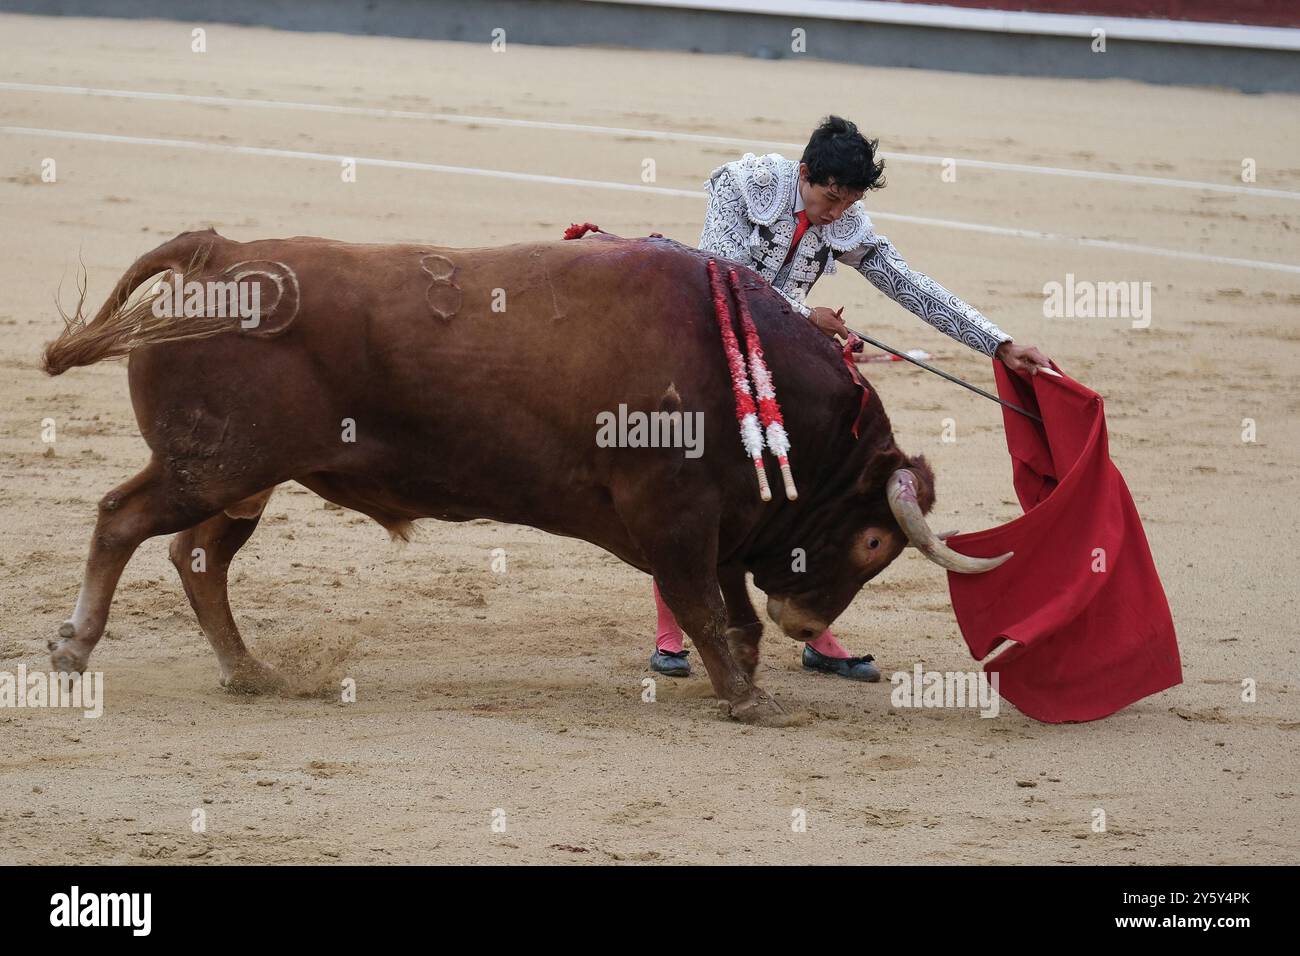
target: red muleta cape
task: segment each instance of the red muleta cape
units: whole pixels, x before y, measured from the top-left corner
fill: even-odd
[[[984,671],[999,674],[999,694],[1031,718],[1047,722],[1087,721],[1105,717],[1144,697],[1182,682],[1180,658],[1170,611],[1137,510],[1121,474],[1110,459],[1102,398],[1071,378],[1039,374],[1027,380],[994,361],[999,396],[1041,416],[1043,424],[1004,408],[1007,443],[1013,462],[1013,482],[1025,515],[1001,527],[949,538],[947,543],[960,553],[988,557],[1014,550],[1014,557],[992,571],[980,574],[948,573],[951,600],[961,632],[974,658],[983,659],[1006,639],[1015,643],[985,664]]]

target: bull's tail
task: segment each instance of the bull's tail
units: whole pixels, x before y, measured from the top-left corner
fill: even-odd
[[[147,279],[171,270],[183,275],[198,272],[205,263],[213,244],[222,239],[213,229],[183,233],[139,258],[120,279],[99,311],[88,322],[83,312],[86,296],[86,287],[83,274],[78,303],[71,316],[59,308],[65,327],[62,333],[45,348],[42,368],[53,377],[70,368],[91,365],[107,358],[122,357],[144,345],[206,337],[230,328],[229,324],[159,315],[153,307],[158,294],[152,291],[133,298],[133,294]]]

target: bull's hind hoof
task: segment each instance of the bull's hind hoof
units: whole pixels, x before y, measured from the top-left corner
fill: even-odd
[[[765,692],[755,688],[742,698],[724,704],[724,710],[730,717],[743,723],[765,726],[781,727],[790,725],[792,718],[777,701]]]
[[[87,657],[80,649],[70,645],[60,645],[53,650],[50,658],[52,671],[58,673],[79,674],[84,672],[88,662]]]
[[[232,693],[254,694],[271,693],[284,689],[287,685],[286,678],[273,669],[252,658],[241,662],[228,671],[223,671],[220,682],[225,689]]]
[[[83,673],[88,663],[89,651],[77,643],[75,627],[71,622],[65,622],[59,627],[59,639],[49,641],[46,646],[50,652],[51,668],[55,673]]]

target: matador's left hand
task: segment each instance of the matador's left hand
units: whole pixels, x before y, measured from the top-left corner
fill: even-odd
[[[1013,372],[1024,372],[1030,375],[1037,374],[1040,368],[1051,368],[1050,359],[1033,345],[1024,346],[1008,341],[1001,344],[995,352],[995,356],[1002,361]]]

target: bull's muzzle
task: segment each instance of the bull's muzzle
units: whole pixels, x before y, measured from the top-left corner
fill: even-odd
[[[791,639],[803,642],[811,641],[827,630],[829,623],[800,607],[790,599],[770,595],[767,600],[767,615]]]

